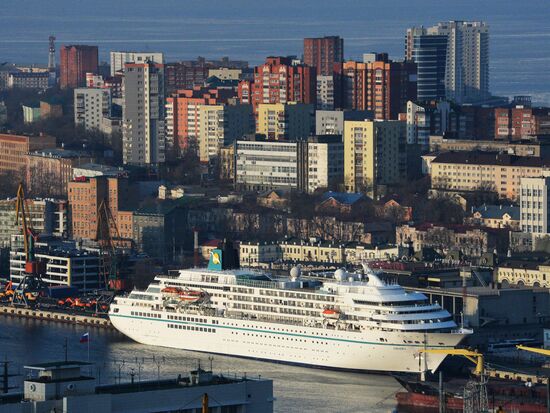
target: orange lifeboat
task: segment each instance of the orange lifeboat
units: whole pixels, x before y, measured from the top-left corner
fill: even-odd
[[[205,293],[201,291],[189,290],[185,290],[181,292],[180,292],[179,296],[180,300],[190,303],[193,303],[198,301],[203,298],[204,298],[205,294]]]
[[[340,316],[340,311],[339,311],[335,309],[327,308],[323,310],[322,315],[327,318],[339,318]]]
[[[182,293],[182,289],[178,287],[167,287],[162,289],[162,293],[166,295],[177,296]]]

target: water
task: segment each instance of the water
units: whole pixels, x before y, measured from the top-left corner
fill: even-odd
[[[121,49],[164,51],[168,60],[195,58],[199,55],[214,58],[225,56],[247,60],[254,64],[261,62],[266,55],[289,54],[302,55],[302,37],[339,34],[345,38],[345,58],[359,59],[367,51],[388,51],[393,58],[402,58],[404,51],[404,36],[406,28],[415,25],[431,25],[443,20],[474,19],[487,21],[491,27],[491,91],[498,95],[531,94],[537,103],[550,104],[550,25],[548,0],[525,0],[519,3],[512,0],[371,0],[367,1],[347,0],[288,0],[268,1],[236,0],[231,2],[216,0],[206,2],[198,0],[93,0],[2,0],[0,11],[0,61],[47,64],[48,35],[55,34],[59,43],[77,43],[99,44],[101,60],[108,60],[108,50]]]
[[[142,379],[157,379],[157,364],[152,361],[153,356],[158,360],[165,360],[160,367],[160,376],[172,378],[196,367],[199,359],[203,367],[208,367],[210,363],[207,354],[157,347],[150,347],[138,344],[113,331],[96,328],[88,328],[59,323],[37,321],[0,316],[0,360],[7,356],[12,363],[12,371],[22,373],[22,366],[30,363],[64,360],[64,339],[68,342],[69,359],[88,360],[88,345],[79,343],[79,337],[88,330],[91,338],[90,349],[90,360],[95,363],[92,373],[95,377],[101,377],[101,383],[114,382],[118,375],[118,366],[125,360],[121,373],[122,381],[130,381],[130,368],[139,369],[134,360],[146,358],[141,375]],[[389,376],[352,373],[298,367],[216,355],[212,362],[214,371],[235,373],[268,378],[274,380],[275,412],[316,412],[320,413],[391,412],[395,406],[393,394],[401,387]]]

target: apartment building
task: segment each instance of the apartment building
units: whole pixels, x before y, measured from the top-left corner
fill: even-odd
[[[38,150],[47,149],[54,149],[56,144],[56,137],[42,135],[36,136],[31,136],[7,134],[0,134],[0,153],[2,153],[2,157],[0,157],[0,173],[18,173],[23,175],[26,170],[27,164],[27,154]]]
[[[431,175],[432,189],[438,191],[458,192],[489,191],[497,193],[499,197],[515,200],[519,199],[521,179],[529,177],[537,177],[542,175],[543,170],[546,170],[546,162],[543,158],[535,157],[522,157],[513,155],[474,151],[475,152],[453,152],[443,153],[435,157],[431,162]]]
[[[103,129],[103,118],[111,116],[111,90],[107,88],[78,88],[74,90],[74,117],[75,125],[81,126],[88,130],[99,130]]]
[[[352,120],[359,121],[367,119],[374,119],[372,111],[346,110],[315,110],[315,135],[338,135],[343,136],[344,130],[344,121]]]
[[[113,77],[122,72],[124,72],[125,64],[129,63],[140,64],[148,62],[164,64],[164,58],[163,53],[157,52],[142,52],[120,51],[110,51],[110,75]]]
[[[392,121],[365,120],[361,121],[344,121],[344,184],[347,192],[376,192],[376,188],[380,185],[389,185],[396,184],[406,178],[406,123],[401,121]]]
[[[526,140],[520,141],[479,140],[461,139],[447,139],[442,136],[432,135],[429,138],[429,148],[430,152],[448,152],[455,151],[464,152],[477,151],[505,153],[518,156],[535,157],[546,157],[550,156],[550,143],[545,141]]]
[[[500,139],[516,141],[530,136],[545,135],[550,135],[550,108],[534,108],[519,105],[509,108],[498,108],[494,109],[495,119],[495,139]]]
[[[528,178],[521,178],[520,183],[520,224],[522,232],[539,235],[545,235],[550,233],[550,223],[548,205],[550,198],[550,176],[537,176]]]
[[[265,104],[261,103],[257,107],[256,133],[264,135],[269,140],[286,140],[301,139],[309,137],[313,132],[313,116],[314,108],[311,104],[291,103],[286,104],[280,103]]]
[[[338,36],[327,36],[320,38],[304,38],[304,49],[303,53],[304,59],[304,64],[311,67],[315,67],[318,75],[325,76],[332,76],[334,69],[334,64],[343,62],[344,58],[344,40]]]
[[[85,87],[86,77],[87,73],[98,73],[98,50],[97,46],[78,45],[66,45],[61,47],[60,52],[60,86],[62,89],[69,88]]]

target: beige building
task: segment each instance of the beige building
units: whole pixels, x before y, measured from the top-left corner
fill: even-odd
[[[242,69],[228,68],[218,68],[214,69],[208,69],[208,77],[215,77],[221,80],[240,80],[240,78],[242,73]]]
[[[241,241],[239,245],[239,253],[240,265],[243,267],[266,267],[271,263],[281,259],[282,258],[282,254],[280,246],[276,242],[253,241]]]
[[[550,264],[540,264],[535,262],[513,261],[504,263],[497,268],[496,268],[494,273],[495,281],[502,284],[503,288],[507,287],[511,285],[522,286],[541,287],[550,288]]]
[[[344,184],[347,192],[356,192],[373,191],[377,185],[395,184],[406,177],[406,123],[402,121],[395,121],[366,120],[362,121],[344,121]]]
[[[462,151],[473,151],[498,152],[521,156],[533,156],[538,157],[548,155],[550,151],[550,145],[537,141],[527,141],[513,142],[490,140],[445,139],[443,136],[431,135],[429,138],[430,152],[437,152]]]
[[[313,239],[306,241],[294,239],[291,239],[280,242],[280,246],[282,253],[282,257],[283,261],[303,262],[315,262],[338,263],[343,263],[345,258],[345,245],[334,242],[321,241]]]
[[[256,133],[264,135],[270,140],[283,140],[305,138],[309,137],[312,132],[313,126],[313,105],[291,102],[286,104],[279,103],[271,104],[259,104],[257,110]]]
[[[486,191],[496,192],[500,197],[514,200],[518,199],[521,179],[527,177],[534,177],[542,175],[542,171],[546,169],[543,158],[531,157],[520,157],[512,155],[483,152],[451,152],[440,154],[431,163],[431,181],[432,189],[438,191],[461,192]]]
[[[200,161],[205,163],[218,158],[220,150],[225,146],[230,144],[236,140],[241,139],[244,135],[252,133],[254,128],[253,123],[253,114],[251,105],[237,104],[235,105],[201,105],[199,108],[199,127],[198,140]]]

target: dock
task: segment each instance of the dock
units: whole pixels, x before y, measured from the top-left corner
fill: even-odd
[[[66,312],[19,307],[8,305],[4,305],[0,304],[0,315],[49,321],[67,323],[67,324],[93,326],[104,328],[114,328],[107,316],[103,317],[93,315],[81,314],[77,314]]]

